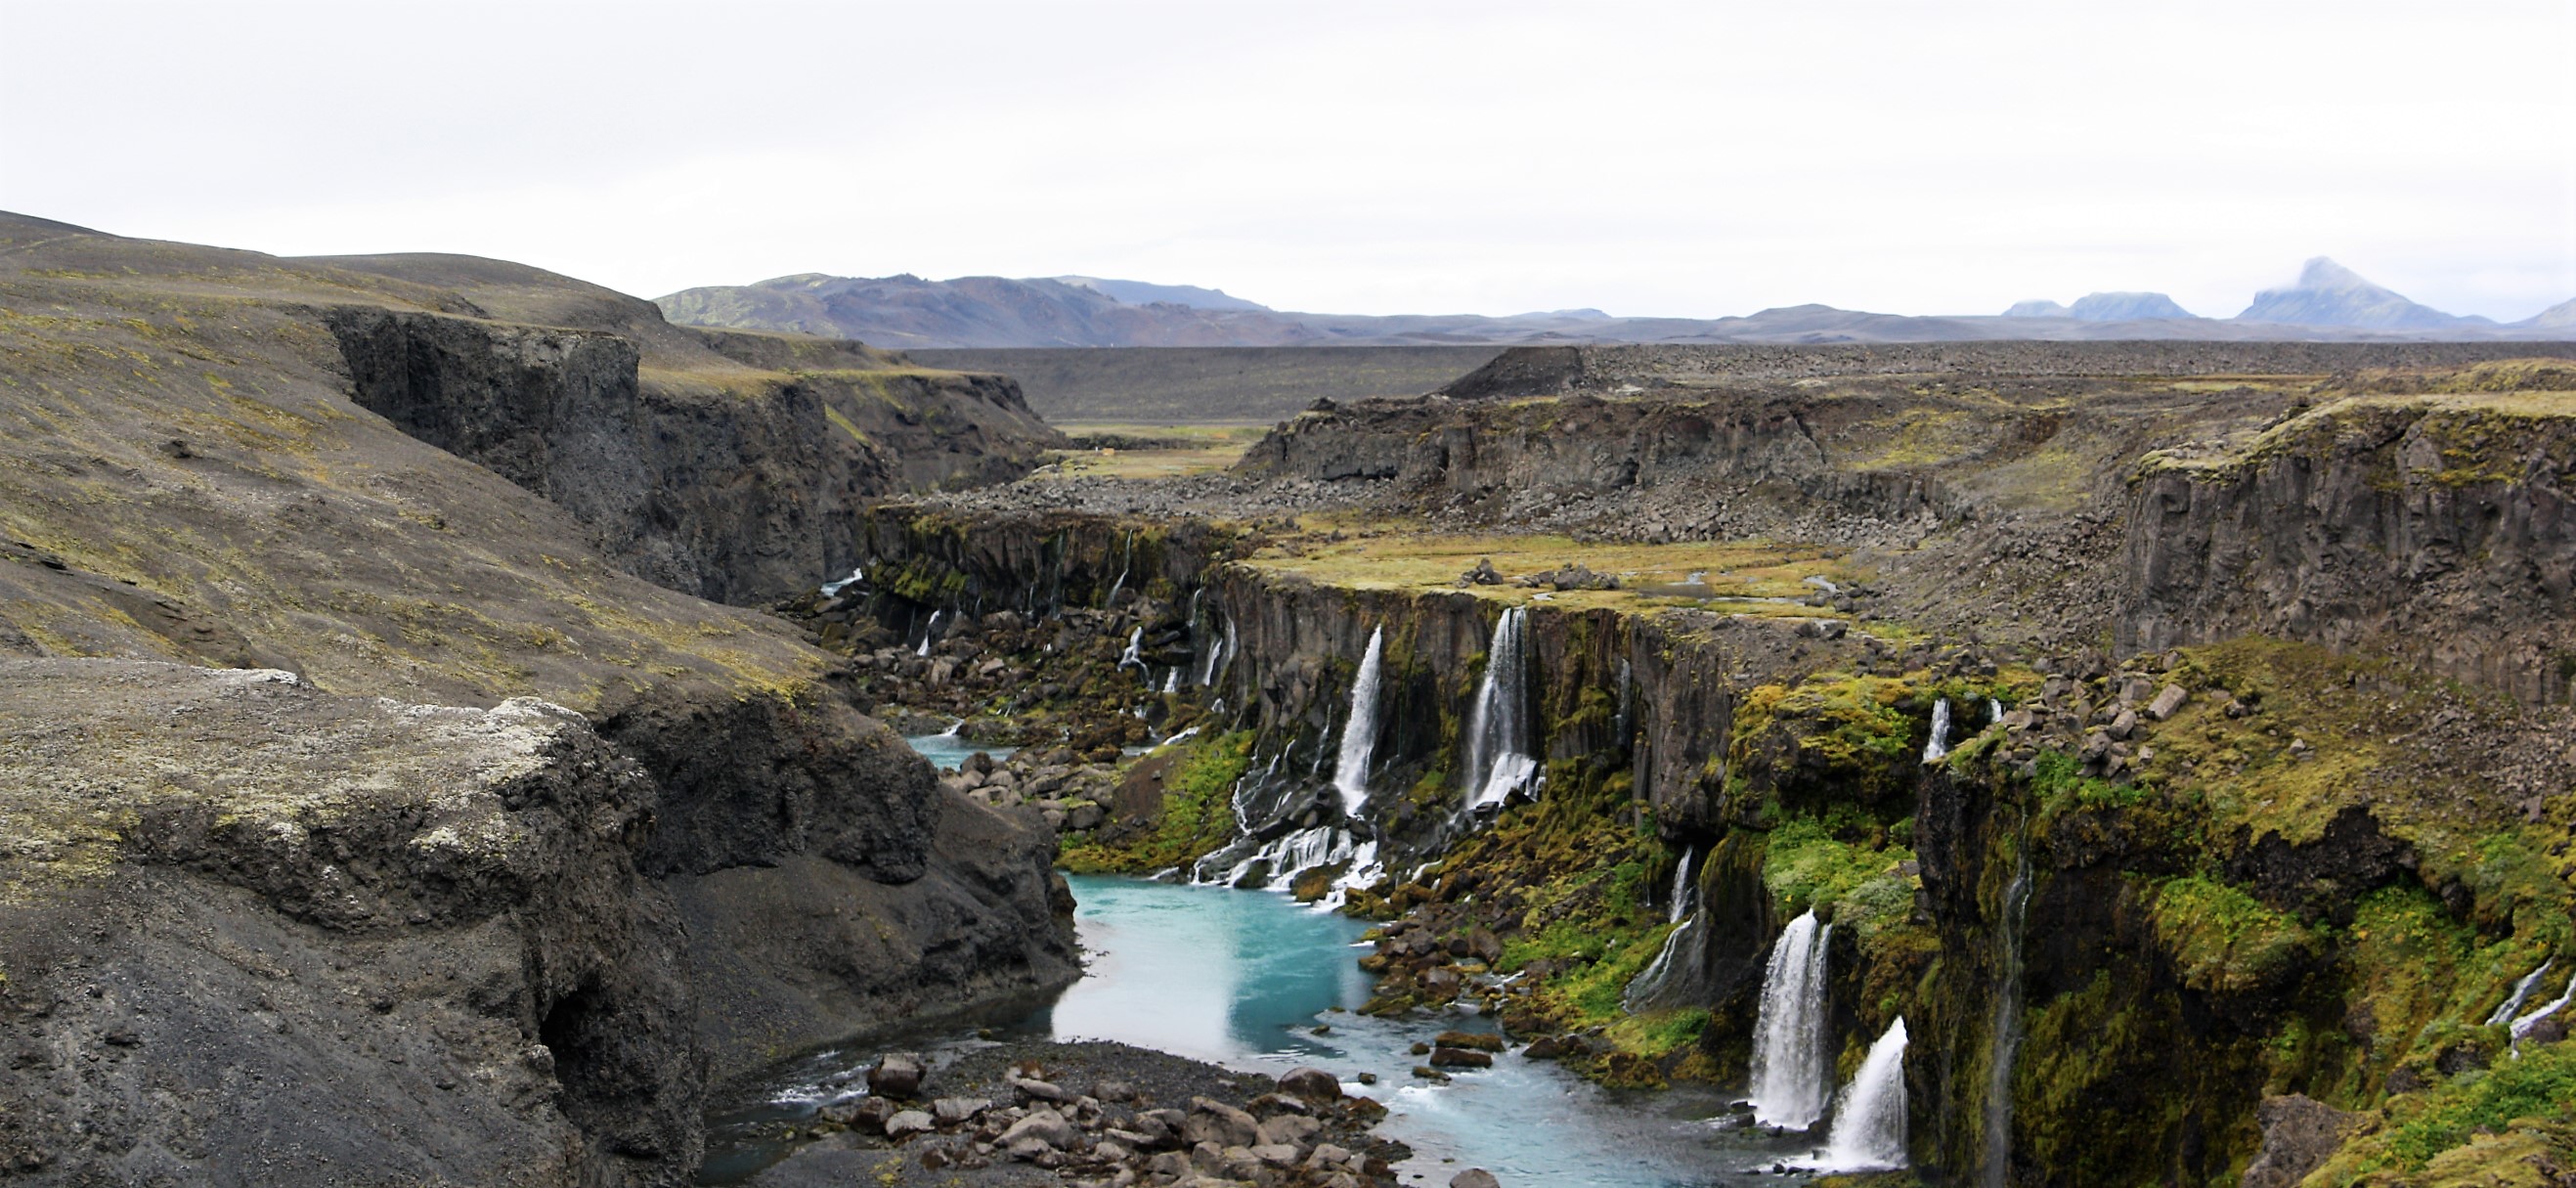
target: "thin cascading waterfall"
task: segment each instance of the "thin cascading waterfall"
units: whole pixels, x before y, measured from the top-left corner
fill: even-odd
[[[2004,710],[1999,701],[1993,698],[1988,698],[1989,717],[1987,721],[1990,726],[2001,722]]]
[[[1758,1123],[1797,1130],[1811,1126],[1823,1115],[1829,1063],[1826,1030],[1827,957],[1831,928],[1820,924],[1811,908],[1785,927],[1769,958],[1754,1036],[1750,1095]]]
[[[1237,646],[1237,633],[1234,621],[1229,616],[1225,621],[1222,634],[1208,655],[1205,671],[1199,682],[1202,687],[1213,686]]]
[[[1141,655],[1141,648],[1143,627],[1139,626],[1131,632],[1131,637],[1116,664],[1121,670],[1132,666],[1141,669],[1145,667]],[[1150,681],[1150,672],[1146,677]]]
[[[1900,1016],[1871,1047],[1858,1073],[1838,1099],[1826,1149],[1811,1164],[1812,1171],[1855,1172],[1899,1169],[1907,1165],[1907,1097],[1903,1071],[1903,1056],[1908,1040],[1905,1022]]]
[[[1930,737],[1922,754],[1922,761],[1927,764],[1939,762],[1946,757],[1951,726],[1951,706],[1947,697],[1936,700],[1932,717]]]
[[[941,611],[935,609],[926,626],[923,638],[916,651],[916,656],[925,658],[929,655],[931,645],[936,635],[936,627],[941,615]]]
[[[1695,847],[1688,847],[1684,852],[1676,868],[1674,882],[1668,907],[1668,922],[1679,923],[1696,908],[1697,894],[1696,881],[1692,878]]]
[[[1194,881],[1242,885],[1257,872],[1262,878],[1252,889],[1289,889],[1300,872],[1349,861],[1352,869],[1341,878],[1376,868],[1376,843],[1362,841],[1348,831],[1331,826],[1317,826],[1280,835],[1218,871],[1204,866],[1194,876]]]
[[[1678,963],[1686,961],[1685,954],[1698,952],[1692,945],[1699,927],[1697,882],[1692,876],[1695,848],[1686,848],[1677,866],[1668,904],[1668,922],[1675,924],[1654,959],[1623,989],[1621,1008],[1632,1015],[1660,1005],[1670,1005]]]
[[[1357,817],[1367,796],[1366,777],[1377,734],[1377,706],[1382,666],[1383,626],[1372,632],[1353,682],[1348,719],[1343,732],[1333,783],[1346,816]]]
[[[1373,840],[1357,843],[1350,856],[1350,864],[1343,873],[1335,878],[1325,895],[1316,902],[1315,907],[1321,911],[1335,911],[1345,903],[1351,890],[1367,887],[1379,881],[1385,874],[1384,863],[1378,858],[1378,843]]]
[[[1700,921],[1694,916],[1683,921],[1669,934],[1656,956],[1623,990],[1621,1004],[1623,1011],[1631,1015],[1643,1013],[1665,996],[1686,941]]]
[[[1122,558],[1122,568],[1102,604],[1104,608],[1114,607],[1132,566],[1134,533],[1131,529],[1124,538],[1124,548]]]
[[[1527,751],[1525,715],[1526,703],[1525,607],[1507,608],[1495,628],[1469,727],[1468,808],[1473,810],[1501,804],[1511,793],[1530,784],[1537,773],[1537,762]]]
[[[846,577],[825,583],[820,588],[820,593],[827,597],[836,596],[842,590],[863,580],[864,574],[864,565],[853,568]]]
[[[1176,665],[1169,672],[1162,691],[1165,695],[1177,695],[1180,691],[1181,667]]]
[[[939,736],[953,738],[959,736],[965,719],[960,718],[953,721],[951,726],[942,732]]]
[[[2554,956],[2548,958],[2537,968],[2516,983],[2509,997],[2486,1021],[2487,1026],[2506,1025],[2512,1020],[2539,981],[2554,964]]]
[[[1236,833],[1249,836],[1256,828],[1250,818],[1250,810],[1247,804],[1247,793],[1260,791],[1269,785],[1286,753],[1286,747],[1282,746],[1270,759],[1258,776],[1248,773],[1236,781],[1231,796],[1231,806],[1236,822]]]
[[[2509,1026],[2512,1057],[2519,1059],[2519,1042],[2528,1035],[2541,1022],[2568,1006],[2571,1000],[2576,1000],[2576,976],[2571,976],[2566,989],[2558,998],[2525,1015],[2513,1019]]]
[[[1614,738],[1617,746],[1625,747],[1630,744],[1633,726],[1636,684],[1631,663],[1627,658],[1621,658],[1617,675],[1618,702],[1614,724]]]
[[[2023,965],[2022,933],[2031,886],[2026,837],[2015,847],[2015,873],[2004,891],[1998,941],[2000,984],[1990,1025],[1990,1064],[1983,1114],[1983,1163],[1980,1180],[1984,1188],[2005,1188],[2009,1177],[2010,1134],[2012,1117],[2011,1087],[2013,1068],[2022,1036],[2021,1005]]]

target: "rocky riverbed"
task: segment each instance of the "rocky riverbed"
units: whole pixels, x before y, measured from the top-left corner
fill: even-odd
[[[810,1144],[745,1182],[763,1188],[798,1188],[849,1183],[1009,1185],[1256,1184],[1266,1188],[1336,1188],[1395,1183],[1391,1165],[1407,1152],[1368,1133],[1385,1109],[1370,1099],[1346,1096],[1334,1075],[1309,1067],[1273,1079],[1116,1043],[1016,1041],[982,1044],[939,1061],[914,1053],[890,1053],[862,1072],[847,1074],[800,1128]]]

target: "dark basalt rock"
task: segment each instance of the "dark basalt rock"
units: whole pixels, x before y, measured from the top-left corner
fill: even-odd
[[[2413,845],[2386,837],[2368,809],[2357,805],[2346,807],[2330,820],[2318,840],[2302,844],[2290,844],[2275,830],[2249,843],[2250,830],[2240,830],[2237,856],[2227,865],[2229,879],[2244,884],[2270,907],[2341,925],[2350,923],[2356,900],[2365,892],[2412,875],[2418,860]]]

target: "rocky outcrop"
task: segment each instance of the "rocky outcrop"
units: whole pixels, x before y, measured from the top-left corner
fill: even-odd
[[[2257,633],[2397,657],[2537,703],[2576,699],[2576,472],[2576,420],[2544,408],[2454,407],[2436,399],[2362,398],[2322,407],[2279,427],[2248,449],[2210,459],[2177,453],[2151,457],[2133,484],[2116,641],[2121,650],[2151,650]]]
[[[898,370],[884,359],[770,343],[798,373],[738,364],[627,299],[513,266],[447,257],[326,264],[121,239],[0,217],[0,305],[53,310],[45,320],[0,319],[0,367],[20,429],[0,434],[0,654],[51,666],[0,696],[0,897],[0,1093],[9,1167],[39,1182],[309,1182],[680,1183],[692,1176],[707,1080],[792,1049],[1069,981],[1071,935],[1042,823],[994,815],[938,792],[927,765],[852,706],[838,662],[777,617],[704,601],[631,576],[658,540],[733,596],[809,587],[849,561],[783,535],[818,506],[810,461],[837,432],[832,402],[783,389],[836,370]],[[221,318],[198,318],[152,286],[177,273],[225,288]],[[397,428],[396,417],[554,491],[560,504]],[[289,669],[286,681],[117,665],[171,659]],[[642,507],[658,519],[606,555],[612,510]],[[635,466],[693,503],[634,501]],[[379,416],[347,395],[353,370],[393,412]],[[690,554],[686,531],[740,538]],[[786,1007],[754,1012],[732,978]],[[786,477],[738,451],[777,448]],[[358,293],[384,308],[316,313]],[[786,922],[846,920],[847,937]],[[747,385],[727,407],[715,383]]]
[[[571,711],[528,699],[484,711],[332,697],[279,672],[210,670],[116,661],[0,661],[10,743],[0,754],[11,838],[0,945],[0,1029],[16,1042],[27,1096],[11,1100],[0,1142],[19,1169],[48,1177],[281,1183],[448,1179],[531,1184],[686,1184],[702,1145],[705,1087],[857,1031],[950,1013],[1059,986],[1078,973],[1051,866],[1052,832],[938,791],[926,766],[881,729],[826,707],[792,741],[755,706],[749,720],[610,717],[641,765]],[[276,1118],[351,1119],[276,1137]],[[673,760],[672,749],[745,769],[728,773]]]
[[[636,871],[652,832],[653,782],[567,710],[527,699],[484,710],[409,705],[321,694],[284,673],[109,661],[0,661],[0,810],[10,841],[0,879],[0,1028],[13,1055],[0,1115],[0,1156],[40,1182],[328,1184],[395,1181],[613,1185],[687,1183],[701,1147],[704,1070],[673,902]]]
[[[636,341],[615,333],[530,326],[369,307],[342,307],[324,315],[343,355],[356,401],[423,441],[480,464],[557,503],[594,530],[604,552],[646,580],[719,601],[762,604],[809,588],[841,569],[855,550],[854,515],[874,495],[1017,477],[1057,438],[1029,413],[1015,386],[1002,377],[891,369],[879,358],[841,358],[782,336],[714,332],[705,337],[717,366],[698,372],[645,367]]]
[[[1893,521],[1956,514],[1956,504],[1935,480],[1909,472],[1836,466],[1809,420],[1835,413],[1793,396],[1677,401],[1610,401],[1581,394],[1556,401],[1525,403],[1462,403],[1444,398],[1373,401],[1305,415],[1282,426],[1249,451],[1236,472],[1249,478],[1379,479],[1451,500],[1475,500],[1506,492],[1513,498],[1544,501],[1665,485],[1775,489],[1855,515]]]

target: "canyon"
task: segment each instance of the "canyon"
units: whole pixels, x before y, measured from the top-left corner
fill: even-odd
[[[2557,1184],[2576,1171],[2576,1058],[2554,985],[2576,962],[2575,346],[2546,342],[1515,347],[1430,392],[1315,402],[1228,457],[1067,440],[999,374],[944,371],[848,341],[671,325],[652,305],[517,265],[452,257],[285,258],[134,240],[9,215],[0,221],[0,556],[0,1048],[0,1173],[36,1182],[677,1184],[699,1175],[715,1098],[785,1061],[1044,998],[1081,974],[1067,877],[1152,877],[1207,896],[1269,892],[1361,920],[1362,1020],[1475,1022],[1383,1074],[1423,1093],[1535,1062],[1624,1094],[1705,1086],[1718,1103],[1690,1125],[1800,1148],[1803,1172],[1897,1184]],[[1385,1160],[1284,1165],[1173,1139],[1157,1156],[1079,1163],[1104,1181],[1388,1182]],[[766,1183],[972,1150],[972,1128],[920,1140],[813,1110]],[[992,1182],[1061,1182],[988,1119]],[[990,750],[938,772],[902,736]],[[1216,1134],[1245,1097],[1173,1124]]]

